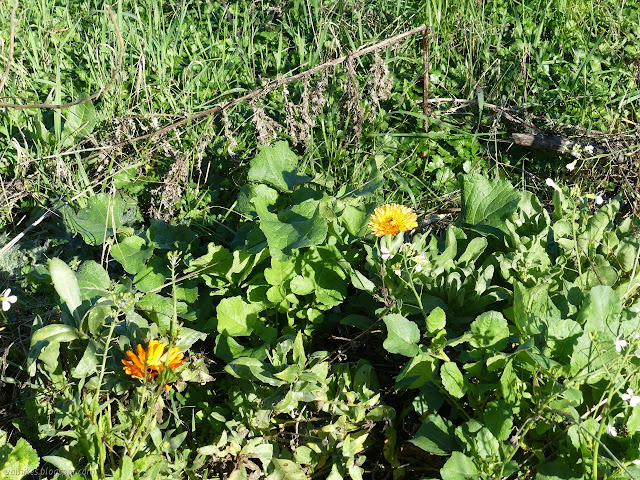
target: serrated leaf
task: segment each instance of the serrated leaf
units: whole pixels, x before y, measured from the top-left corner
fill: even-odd
[[[28,473],[35,469],[39,466],[40,461],[36,451],[25,439],[21,438],[17,440],[14,448],[11,444],[5,444],[0,446],[0,480],[11,480],[26,477]]]
[[[259,153],[250,163],[250,168],[248,174],[248,180],[253,182],[266,183],[275,187],[282,191],[291,191],[294,186],[311,180],[311,178],[297,173],[298,156],[289,149],[287,142],[280,141],[271,146],[265,146],[261,148]]]
[[[230,336],[246,336],[250,335],[258,319],[258,314],[262,309],[259,305],[248,303],[238,296],[225,298],[220,302],[216,309],[218,321],[217,329],[219,333],[225,333]]]

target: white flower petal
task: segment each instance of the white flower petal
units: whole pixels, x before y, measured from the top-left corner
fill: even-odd
[[[632,396],[629,401],[629,405],[632,407],[634,407],[640,404],[640,396]]]
[[[633,460],[632,463],[635,465],[640,466],[640,459],[635,459],[637,460]]]
[[[566,168],[568,171],[572,171],[574,170],[576,166],[576,162],[575,161],[567,164],[566,163]]]
[[[10,307],[11,304],[8,301],[4,300],[2,302],[2,310],[4,311],[8,311]]]
[[[546,178],[545,182],[547,186],[556,188],[556,184],[553,179],[549,178]]]
[[[394,269],[394,273],[398,276],[401,276],[401,271],[400,269],[396,269],[395,271]]]
[[[418,263],[415,268],[416,273],[417,272],[421,272],[423,268],[421,264]]]
[[[584,148],[586,152],[592,155],[594,152],[594,146],[592,145],[588,145]]]
[[[5,290],[0,297],[8,297],[11,293],[11,289],[9,288]]]
[[[603,197],[599,195],[595,197],[595,203],[598,205],[602,205],[604,202]]]
[[[608,434],[614,437],[617,437],[617,431],[615,427],[610,424],[606,426],[606,429]]]

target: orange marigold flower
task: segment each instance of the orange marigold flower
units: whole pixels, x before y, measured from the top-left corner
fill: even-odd
[[[179,351],[178,347],[173,347],[165,353],[166,343],[156,340],[151,340],[148,345],[146,352],[141,344],[136,346],[137,356],[131,349],[125,353],[128,360],[122,359],[123,367],[126,374],[136,378],[144,379],[146,371],[147,378],[154,379],[164,370],[165,364],[172,369],[180,367],[183,363],[184,354]]]
[[[396,235],[401,231],[407,231],[411,230],[417,226],[417,215],[411,208],[397,204],[388,204],[377,207],[371,217],[369,222],[369,226],[375,236],[380,237],[389,234]]]

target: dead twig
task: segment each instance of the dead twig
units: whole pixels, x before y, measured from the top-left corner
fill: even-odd
[[[85,98],[75,101],[62,104],[19,104],[0,102],[0,107],[16,109],[63,109],[91,101],[97,98],[105,92],[110,89],[115,81],[122,64],[124,49],[124,41],[117,23],[117,20],[110,6],[105,3],[105,8],[112,22],[117,36],[119,48],[118,58],[109,82],[101,89],[97,92]],[[14,25],[14,16],[12,16],[12,34]],[[13,41],[10,46],[10,55],[12,52]],[[18,1],[16,0],[14,7],[17,7]],[[7,66],[7,77],[10,61]],[[0,90],[5,85],[1,83]],[[12,35],[11,40],[14,40]]]
[[[423,32],[423,114],[428,117],[430,113],[429,100],[429,46],[430,40],[429,36],[430,30],[430,26],[428,26]],[[425,133],[428,133],[429,125],[427,120],[425,117],[423,126]]]
[[[104,148],[101,152],[117,149],[126,145],[148,139],[165,134],[170,131],[180,127],[192,121],[206,116],[218,114],[240,103],[261,97],[274,90],[297,80],[308,78],[321,71],[323,71],[343,63],[349,59],[354,59],[363,56],[401,41],[418,33],[424,32],[429,28],[425,25],[421,26],[408,31],[386,39],[368,47],[357,50],[347,55],[339,57],[307,70],[295,75],[275,79],[262,88],[228,102],[222,105],[218,105],[203,111],[189,115],[175,122],[153,132],[112,145]],[[101,153],[94,153],[86,159],[88,160],[99,155]]]

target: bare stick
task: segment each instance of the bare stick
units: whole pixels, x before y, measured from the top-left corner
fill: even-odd
[[[429,44],[430,40],[429,36],[430,30],[430,25],[423,32],[423,114],[428,117],[430,113],[429,100]],[[429,125],[427,120],[425,117],[423,126],[425,133],[428,133]]]
[[[110,6],[105,3],[105,8],[114,26],[117,36],[119,49],[117,62],[108,84],[97,92],[83,99],[63,104],[17,104],[0,102],[0,107],[19,109],[62,109],[87,102],[97,98],[109,89],[115,81],[118,73],[122,64],[124,49],[124,41],[117,23],[116,18]],[[14,23],[12,20],[12,34]],[[19,1],[16,0],[15,7]],[[7,71],[9,66],[8,64]]]
[[[15,29],[15,20],[16,14],[19,4],[19,0],[15,0],[11,16],[10,23],[9,47],[8,54],[7,63],[3,77],[0,80],[0,93],[1,93],[8,79],[10,68],[13,58],[14,51]]]
[[[173,123],[153,132],[104,148],[101,152],[112,150],[134,142],[145,140],[168,132],[199,118],[214,114],[217,114],[242,102],[251,100],[265,95],[273,90],[297,80],[309,77],[319,72],[343,63],[349,58],[357,58],[368,54],[403,40],[418,33],[426,31],[429,28],[425,25],[421,26],[387,39],[368,47],[359,49],[347,55],[329,61],[298,74],[287,77],[282,77],[272,81],[264,87],[231,101],[185,117]],[[101,153],[95,153],[88,157],[87,160],[97,156]]]

